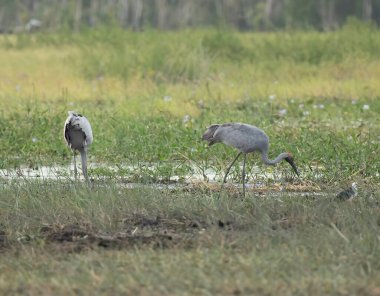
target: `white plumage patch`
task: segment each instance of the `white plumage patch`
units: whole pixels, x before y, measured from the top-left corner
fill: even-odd
[[[86,117],[80,114],[78,114],[73,111],[68,111],[69,116],[67,118],[64,125],[64,136],[67,143],[71,148],[77,149],[79,148],[73,147],[73,139],[70,136],[74,134],[78,134],[80,132],[84,133],[83,134],[83,146],[87,146],[91,144],[93,142],[93,138],[92,129],[90,124]]]

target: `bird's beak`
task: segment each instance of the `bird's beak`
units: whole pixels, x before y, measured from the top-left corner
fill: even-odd
[[[294,162],[292,158],[286,158],[285,160],[291,165],[294,171],[297,175],[299,177],[300,175],[297,167]]]

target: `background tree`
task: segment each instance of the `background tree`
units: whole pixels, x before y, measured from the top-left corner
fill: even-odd
[[[319,30],[335,30],[344,24],[348,18],[352,17],[380,24],[380,1],[366,0],[229,0],[90,0],[0,0],[0,32],[16,32],[25,30],[25,25],[32,19],[40,20],[43,24],[42,29],[57,30],[64,27],[76,31],[80,30],[84,27],[95,27],[101,25],[118,24],[121,28],[140,30],[143,26],[168,30],[189,27],[219,26],[230,27],[240,30],[279,30],[297,28],[313,28]]]

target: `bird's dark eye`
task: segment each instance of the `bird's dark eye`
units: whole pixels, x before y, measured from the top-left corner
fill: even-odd
[[[82,117],[84,116],[81,114],[77,114],[77,116]]]

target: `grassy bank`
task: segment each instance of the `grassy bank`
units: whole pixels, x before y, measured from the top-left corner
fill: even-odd
[[[380,253],[378,231],[380,215],[378,193],[361,190],[358,199],[352,203],[337,203],[332,192],[322,197],[311,195],[307,198],[283,193],[275,196],[237,199],[225,195],[219,200],[213,195],[200,192],[191,193],[162,190],[128,190],[111,183],[89,188],[69,183],[33,182],[29,183],[9,185],[0,191],[1,209],[0,223],[1,227],[0,291],[4,293],[57,294],[81,294],[138,293],[143,295],[156,294],[252,294],[269,295],[281,293],[285,295],[304,294],[315,295],[324,294],[345,295],[352,294],[377,295],[379,287],[379,271]]]

